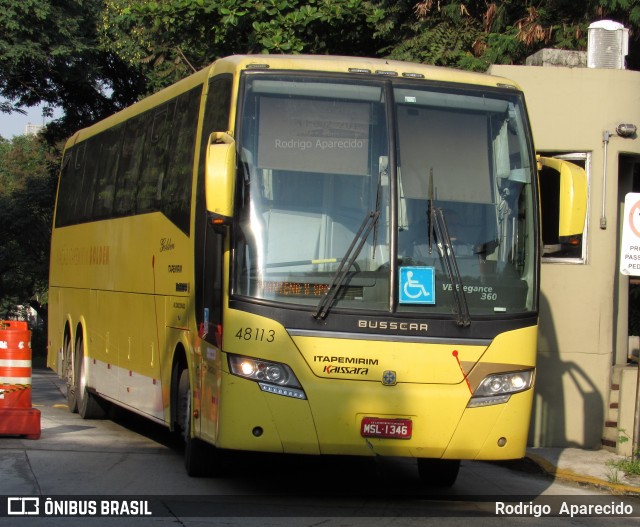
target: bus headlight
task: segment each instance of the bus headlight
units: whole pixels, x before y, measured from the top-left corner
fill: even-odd
[[[489,375],[483,379],[474,393],[467,406],[468,408],[499,404],[507,402],[512,394],[524,391],[530,389],[533,383],[535,369],[530,370],[495,374]]]
[[[273,394],[302,399],[306,399],[306,395],[303,390],[298,380],[290,367],[284,364],[247,357],[235,355],[229,355],[228,358],[230,370],[232,374],[257,382],[262,390]]]

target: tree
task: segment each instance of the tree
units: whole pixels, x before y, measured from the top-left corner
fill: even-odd
[[[142,68],[147,78],[149,93],[172,83],[226,55],[248,53],[307,53],[324,54],[375,55],[374,23],[383,15],[383,10],[363,0],[166,0],[162,1],[136,0],[107,0],[102,20],[101,45],[135,68]]]
[[[0,0],[0,114],[41,103],[62,109],[64,117],[49,128],[49,134],[60,137],[112,113],[210,63],[218,57],[236,53],[316,53],[387,57],[484,71],[491,63],[523,63],[526,56],[545,46],[585,50],[587,25],[596,19],[611,18],[622,22],[633,31],[628,67],[640,69],[640,0],[536,0],[283,0]]]
[[[384,41],[383,54],[389,57],[482,71],[492,64],[524,64],[526,57],[545,47],[574,50],[586,50],[587,28],[594,21],[610,18],[622,23],[631,30],[630,52],[627,66],[632,69],[640,68],[640,0],[588,0],[584,2],[569,0],[551,0],[534,2],[521,0],[488,1],[484,0],[411,0],[400,1],[381,0],[375,4],[384,11],[385,15],[378,24],[377,37]]]
[[[111,53],[99,47],[97,39],[97,19],[101,12],[102,0],[0,0],[0,94],[5,100],[0,106],[0,112],[9,113],[21,107],[34,106],[43,103],[50,107],[60,107],[65,116],[55,126],[63,136],[80,127],[106,116],[136,100],[142,89],[142,78],[136,70],[130,68]]]
[[[0,223],[3,227],[0,231],[0,317],[10,316],[18,305],[31,306],[46,322],[50,234],[55,191],[58,154],[49,147],[41,138],[34,136],[19,136],[10,141],[0,138]]]

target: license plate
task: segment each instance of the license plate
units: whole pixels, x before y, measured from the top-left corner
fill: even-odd
[[[410,439],[412,435],[412,421],[409,419],[387,419],[371,417],[364,417],[361,423],[361,435],[364,437],[381,438],[396,439]]]

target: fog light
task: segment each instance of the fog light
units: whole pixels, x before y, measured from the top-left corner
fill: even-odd
[[[507,441],[508,440],[504,437],[500,437],[497,443],[499,447],[503,447],[506,445]]]
[[[255,437],[260,437],[263,433],[263,428],[258,426],[253,428],[252,433]]]

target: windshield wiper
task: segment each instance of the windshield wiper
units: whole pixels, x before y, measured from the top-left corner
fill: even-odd
[[[459,270],[456,257],[453,251],[451,239],[448,230],[444,214],[441,208],[435,208],[433,211],[433,221],[438,249],[442,257],[449,280],[452,286],[452,290],[456,307],[457,317],[456,321],[459,326],[464,327],[469,327],[471,320],[468,305],[461,276]]]
[[[363,222],[354,237],[350,245],[342,259],[338,268],[333,275],[331,281],[325,294],[318,305],[316,310],[313,315],[316,319],[320,318],[322,319],[326,318],[329,308],[332,304],[347,275],[350,268],[361,251],[369,234],[379,218],[380,210],[368,212]]]
[[[388,178],[388,156],[380,156],[379,161],[379,165],[378,180],[376,192],[375,211],[381,211],[382,189],[382,185],[383,177]],[[376,260],[375,259],[375,250],[377,245],[378,231],[378,226],[377,221],[373,223],[375,226],[372,245],[373,249],[372,259]]]
[[[434,232],[434,222],[435,218],[434,213],[434,198],[433,175],[433,168],[431,168],[430,171],[428,191],[428,199],[427,218],[428,226],[427,224],[428,236],[428,246],[429,254],[433,253],[432,252],[432,243]]]
[[[435,234],[436,244],[439,252],[442,258],[452,289],[456,310],[457,317],[456,321],[459,326],[464,327],[470,326],[471,321],[470,314],[462,280],[454,251],[443,210],[441,208],[434,206],[433,175],[433,171],[431,171],[429,180],[428,199],[428,233],[429,253],[432,253],[432,241]]]

